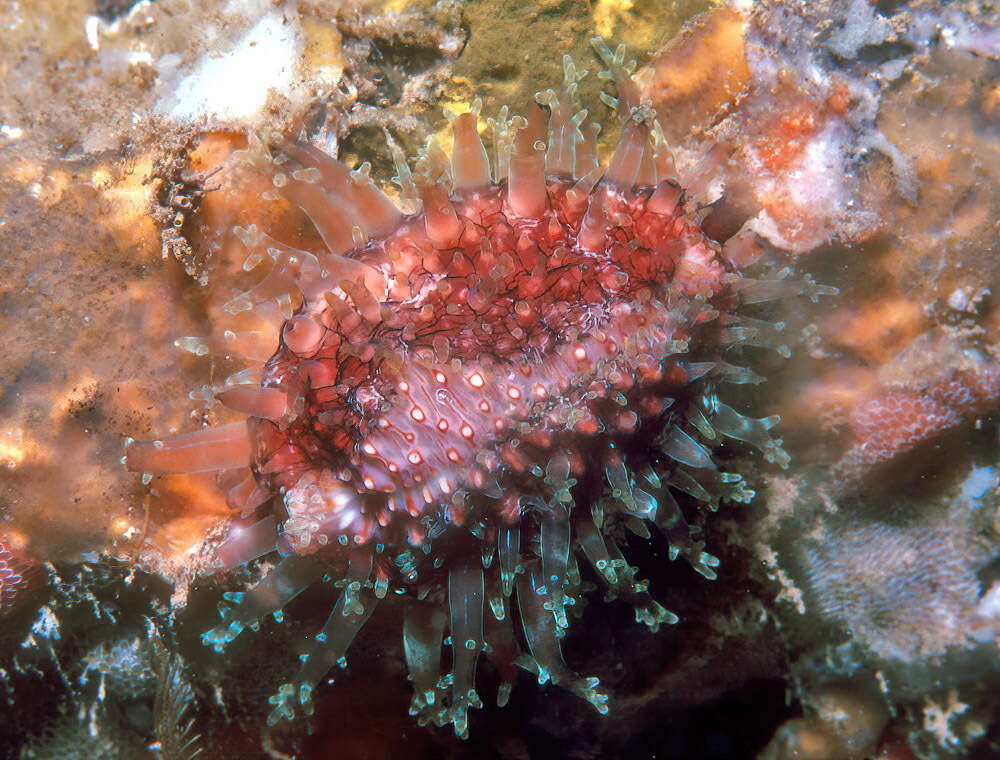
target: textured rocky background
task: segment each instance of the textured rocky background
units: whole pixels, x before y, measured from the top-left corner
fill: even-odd
[[[997,428],[1000,242],[1000,17],[988,3],[765,3],[754,7],[610,0],[585,3],[97,2],[8,2],[0,46],[0,379],[0,680],[10,717],[0,729],[0,754],[38,758],[151,757],[322,757],[334,750],[354,757],[583,757],[947,758],[996,756],[1000,529]],[[629,45],[639,61],[641,80],[684,167],[719,145],[726,192],[706,221],[720,239],[746,225],[775,247],[772,256],[842,291],[836,302],[783,301],[758,315],[783,322],[790,359],[762,350],[750,359],[767,384],[748,386],[746,401],[762,413],[779,412],[792,466],[784,472],[748,461],[743,469],[760,485],[753,505],[724,512],[708,544],[723,560],[719,581],[709,583],[637,544],[629,550],[681,623],[653,637],[614,605],[591,604],[566,645],[570,661],[587,662],[613,693],[612,713],[603,719],[568,695],[521,680],[508,708],[477,713],[467,743],[414,726],[406,714],[409,692],[392,613],[372,622],[351,652],[351,667],[322,701],[311,732],[266,729],[262,709],[292,663],[279,655],[300,630],[314,629],[329,600],[306,594],[278,624],[214,657],[198,642],[222,590],[242,587],[255,569],[220,580],[205,577],[203,560],[229,519],[219,486],[211,478],[178,476],[141,483],[120,466],[123,439],[224,419],[224,410],[201,403],[199,389],[228,374],[227,367],[176,349],[175,337],[205,335],[233,290],[250,281],[232,225],[257,223],[279,238],[310,242],[306,220],[261,197],[261,181],[228,159],[250,130],[305,131],[349,163],[371,162],[373,177],[388,187],[392,170],[385,132],[410,154],[478,96],[487,115],[560,81],[563,53],[595,70],[587,39],[594,31]],[[612,147],[616,137],[592,74],[580,86],[583,103],[608,124],[601,145]]]

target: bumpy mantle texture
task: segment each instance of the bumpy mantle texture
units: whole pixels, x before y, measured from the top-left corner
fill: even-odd
[[[202,638],[217,651],[315,582],[334,583],[342,592],[322,631],[304,645],[298,674],[272,698],[271,723],[312,711],[314,690],[345,653],[381,598],[399,594],[405,603],[404,651],[415,689],[411,714],[467,736],[469,709],[482,705],[474,687],[477,659],[485,651],[504,680],[497,701],[504,704],[520,666],[588,700],[603,714],[609,707],[596,679],[579,675],[566,664],[559,646],[583,587],[577,554],[588,562],[610,596],[634,605],[637,620],[654,630],[678,619],[653,599],[620,552],[625,528],[648,538],[650,522],[667,537],[671,559],[681,556],[708,579],[719,561],[705,550],[701,525],[721,500],[748,501],[753,495],[737,474],[721,472],[709,449],[727,438],[749,443],[780,466],[787,458],[769,432],[778,418],[747,418],[717,398],[716,384],[760,382],[760,376],[723,358],[734,345],[777,345],[775,326],[735,314],[738,306],[794,294],[828,292],[810,281],[752,280],[740,275],[760,247],[751,233],[739,233],[722,247],[702,233],[700,221],[713,197],[718,150],[692,169],[682,191],[671,154],[651,110],[641,105],[625,53],[594,39],[618,98],[604,96],[622,121],[622,138],[605,171],[596,157],[597,126],[576,104],[577,69],[567,57],[562,90],[545,92],[520,115],[492,120],[496,156],[492,169],[477,129],[477,108],[454,119],[451,160],[432,141],[413,170],[394,149],[401,195],[419,212],[406,216],[367,179],[307,144],[275,138],[268,147],[252,137],[244,157],[271,177],[275,192],[306,211],[326,245],[324,253],[291,249],[254,228],[237,230],[250,252],[245,269],[272,260],[269,275],[226,306],[235,317],[257,319],[258,328],[178,341],[188,351],[254,358],[271,358],[231,377],[215,396],[249,420],[128,446],[127,467],[149,475],[249,468],[246,479],[229,493],[230,505],[257,521],[232,533],[218,549],[221,567],[232,568],[275,551],[282,557],[255,588],[227,595],[220,623]],[[452,670],[441,672],[446,633],[450,636]]]

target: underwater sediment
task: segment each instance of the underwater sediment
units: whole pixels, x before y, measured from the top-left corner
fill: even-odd
[[[962,756],[990,751],[993,623],[993,304],[997,161],[992,121],[996,71],[995,26],[983,9],[823,4],[803,10],[721,8],[678,26],[692,12],[601,4],[578,14],[506,7],[496,19],[532,30],[526,49],[492,56],[486,6],[340,7],[230,7],[226,37],[201,40],[200,26],[226,17],[206,9],[182,41],[165,10],[191,20],[191,9],[156,3],[103,12],[49,51],[77,74],[78,118],[58,107],[5,111],[4,181],[11,194],[1,240],[11,250],[3,315],[11,342],[5,385],[3,512],[9,539],[35,563],[55,561],[5,627],[11,702],[42,682],[49,711],[22,724],[13,750],[42,758],[95,731],[126,756],[157,740],[216,754],[319,753],[332,741],[361,753],[388,751],[380,733],[416,755],[532,752],[554,736],[571,757],[600,746],[605,755],[674,745],[674,756],[752,756],[789,717],[767,752],[782,758],[816,735],[826,756]],[[782,327],[767,336],[789,359],[752,347],[724,356],[766,382],[728,387],[724,403],[759,418],[778,413],[791,465],[784,472],[732,441],[712,455],[757,492],[750,504],[722,504],[702,522],[683,493],[675,497],[719,563],[712,583],[671,555],[669,540],[614,530],[613,540],[650,585],[644,592],[680,618],[655,636],[636,624],[628,604],[599,604],[601,574],[583,569],[576,619],[560,642],[566,662],[609,693],[607,717],[521,671],[505,712],[489,705],[509,673],[480,658],[478,681],[486,706],[470,713],[470,738],[463,742],[411,725],[401,604],[380,604],[348,652],[348,666],[315,691],[315,717],[267,727],[268,698],[295,678],[301,644],[320,630],[341,589],[309,587],[256,634],[244,631],[218,654],[202,642],[222,591],[243,594],[279,562],[274,554],[220,576],[215,565],[234,518],[225,495],[239,480],[202,474],[156,476],[147,484],[120,468],[123,437],[169,440],[169,433],[240,421],[213,398],[240,365],[221,354],[186,355],[171,346],[179,336],[222,335],[234,314],[222,307],[258,284],[235,226],[313,254],[327,250],[322,232],[271,182],[285,137],[306,141],[351,166],[372,161],[371,179],[412,213],[388,179],[397,172],[382,129],[412,157],[433,133],[454,154],[440,104],[459,114],[480,94],[485,116],[523,111],[537,90],[559,86],[566,51],[581,69],[601,66],[586,47],[594,31],[628,42],[638,59],[637,90],[669,142],[682,186],[700,186],[693,169],[707,154],[705,184],[722,195],[696,212],[706,240],[726,241],[743,227],[764,243],[765,264],[795,267],[785,287],[811,276],[842,291],[818,308],[802,297],[733,310]],[[207,64],[264,49],[296,64],[262,74],[260,99],[213,98],[201,83],[226,71]],[[593,74],[579,81],[580,104],[604,125],[595,154],[607,168],[623,133]],[[685,434],[698,439],[697,398],[714,380],[708,376],[679,393]],[[271,143],[262,171],[233,159],[248,131]],[[169,735],[170,708],[195,721],[189,734]],[[102,633],[105,612],[129,623],[119,637]],[[134,673],[135,687],[101,690],[121,673]],[[595,437],[578,431],[558,444],[568,451]],[[289,538],[317,546],[306,520]],[[479,123],[496,177],[496,158],[486,120]],[[538,37],[557,42],[558,54],[536,55]],[[529,531],[521,538],[525,559],[534,554]],[[434,581],[446,597],[446,565]],[[91,107],[113,115],[96,123]],[[701,352],[715,350],[700,330]]]

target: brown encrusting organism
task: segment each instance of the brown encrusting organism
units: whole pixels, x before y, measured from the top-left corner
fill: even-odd
[[[497,701],[506,702],[517,664],[608,711],[598,680],[572,672],[559,649],[582,585],[576,554],[585,558],[610,593],[634,606],[637,620],[655,629],[678,619],[651,597],[620,551],[624,527],[648,537],[651,522],[666,536],[671,557],[683,556],[701,575],[713,579],[718,560],[705,550],[701,523],[723,500],[747,502],[753,494],[738,474],[722,471],[710,451],[725,439],[747,442],[779,466],[788,459],[769,431],[779,420],[748,418],[718,399],[717,384],[760,382],[755,372],[727,361],[734,347],[774,344],[775,326],[737,313],[738,306],[794,295],[832,292],[808,279],[746,279],[738,268],[752,264],[759,245],[746,231],[719,246],[700,227],[719,155],[715,150],[682,187],[662,130],[631,79],[634,63],[594,38],[618,97],[606,96],[622,121],[622,137],[606,169],[595,151],[598,126],[575,102],[579,71],[567,56],[562,90],[543,92],[516,117],[504,108],[492,124],[496,156],[492,168],[477,129],[478,106],[454,119],[451,157],[432,141],[412,170],[394,149],[401,195],[420,212],[406,216],[359,171],[351,170],[310,145],[283,138],[251,139],[243,157],[271,177],[275,193],[308,213],[327,250],[311,252],[290,248],[253,227],[236,230],[250,251],[245,270],[269,261],[271,272],[225,307],[243,326],[211,338],[180,338],[178,345],[199,355],[217,352],[259,361],[214,390],[217,399],[250,419],[129,446],[127,467],[151,475],[250,468],[229,494],[230,505],[256,522],[234,533],[218,548],[220,566],[230,569],[275,550],[283,557],[258,585],[243,594],[228,594],[221,622],[201,638],[217,651],[315,582],[331,582],[343,591],[323,630],[304,646],[299,673],[273,697],[270,723],[312,710],[314,690],[345,652],[380,600],[394,593],[405,596],[404,650],[414,684],[413,715],[466,735],[469,709],[480,705],[474,678],[480,652],[494,660],[504,681]],[[450,634],[453,666],[442,678],[441,651]]]
[[[194,134],[188,133],[168,142],[159,158],[153,165],[149,181],[156,182],[156,192],[153,207],[153,218],[160,230],[162,258],[174,257],[183,265],[187,274],[204,282],[205,262],[199,259],[183,232],[184,226],[197,211],[201,200],[207,191],[206,184],[213,172],[204,173],[193,170],[189,164],[188,155],[194,139]]]

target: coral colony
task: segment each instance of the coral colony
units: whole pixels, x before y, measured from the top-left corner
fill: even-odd
[[[401,196],[420,211],[406,216],[364,176],[300,141],[251,139],[245,158],[270,176],[276,193],[307,212],[328,250],[297,251],[253,228],[237,230],[250,252],[245,269],[271,262],[271,270],[255,287],[230,301],[227,312],[271,325],[266,362],[232,376],[215,395],[248,420],[128,446],[127,467],[148,475],[250,468],[229,494],[229,504],[257,522],[233,532],[218,548],[221,565],[231,569],[275,550],[282,559],[247,593],[228,593],[219,624],[202,638],[218,651],[315,582],[332,583],[342,592],[325,625],[306,645],[298,672],[272,699],[271,723],[312,711],[315,688],[338,663],[381,599],[400,594],[405,604],[404,649],[415,692],[410,713],[466,736],[469,710],[482,705],[475,688],[476,660],[485,652],[504,678],[497,701],[504,704],[520,666],[607,711],[607,698],[596,678],[578,675],[564,661],[560,645],[581,590],[581,557],[612,596],[634,606],[636,619],[654,630],[678,618],[656,602],[621,553],[625,528],[648,537],[650,523],[666,535],[671,553],[711,580],[718,560],[706,551],[701,524],[722,500],[746,502],[754,495],[739,475],[720,470],[710,450],[727,438],[748,443],[781,466],[788,458],[769,433],[778,418],[748,419],[718,398],[718,384],[759,382],[759,375],[725,360],[732,347],[770,344],[774,326],[737,314],[739,305],[805,293],[813,297],[833,291],[806,280],[748,279],[739,270],[760,246],[747,231],[720,245],[704,235],[699,224],[716,191],[714,153],[693,169],[683,189],[658,123],[640,99],[622,46],[616,52],[594,38],[618,97],[604,96],[622,122],[622,137],[606,169],[595,153],[599,126],[575,102],[579,72],[567,56],[563,88],[543,92],[516,117],[504,108],[492,123],[495,156],[492,166],[477,130],[477,108],[453,119],[451,159],[432,140],[412,170],[394,147]],[[258,358],[262,329],[177,341],[189,351]],[[442,646],[450,641],[451,667],[442,671]]]

